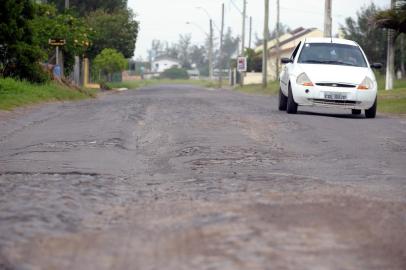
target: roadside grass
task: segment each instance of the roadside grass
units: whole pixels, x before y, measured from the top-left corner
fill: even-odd
[[[268,86],[265,88],[262,87],[262,84],[244,85],[243,87],[239,86],[236,87],[235,90],[245,93],[250,94],[272,95],[274,95],[278,94],[279,88],[279,82],[277,81],[270,81],[269,83],[268,81]]]
[[[194,85],[207,88],[214,88],[218,86],[218,82],[214,81],[207,80],[175,79],[174,80],[168,79],[150,79],[148,80],[143,80],[129,81],[114,83],[108,83],[108,86],[112,88],[127,88],[133,90],[138,89],[144,87],[157,85],[164,84],[173,84],[190,85]]]
[[[395,114],[405,114],[406,116],[406,86],[397,89],[389,90],[391,91],[380,90],[378,93],[378,110],[379,112]]]
[[[41,102],[60,101],[69,101],[80,100],[93,97],[95,96],[95,91],[84,90],[81,92],[58,84],[54,82],[50,82],[45,84],[33,84],[26,81],[21,81],[10,78],[0,78],[0,110],[10,110],[22,106],[36,104]]]

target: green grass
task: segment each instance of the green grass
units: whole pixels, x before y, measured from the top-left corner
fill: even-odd
[[[395,114],[406,114],[406,87],[402,87],[388,91],[382,90],[381,89],[378,93],[378,110],[379,112]]]
[[[235,89],[235,90],[246,93],[251,94],[271,95],[275,95],[278,94],[279,86],[279,82],[277,81],[271,81],[270,83],[269,81],[267,88],[263,88],[261,84],[246,85],[242,87],[241,86],[237,86]]]
[[[121,88],[136,89],[144,87],[149,86],[164,84],[175,84],[194,85],[208,88],[212,88],[217,87],[218,83],[214,81],[204,80],[190,80],[184,79],[180,80],[162,79],[152,79],[150,80],[146,80],[128,81],[116,83],[108,83],[108,85],[112,88]]]
[[[45,84],[33,84],[26,81],[20,81],[10,78],[0,78],[0,110],[11,110],[17,107],[45,102],[56,101],[69,101],[86,99],[94,96],[94,92],[88,91],[80,92],[58,84],[54,82],[50,82]]]

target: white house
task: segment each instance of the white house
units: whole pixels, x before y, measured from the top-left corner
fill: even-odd
[[[151,66],[152,71],[157,73],[161,73],[168,69],[173,67],[177,67],[180,68],[181,66],[180,62],[176,59],[166,56],[157,56],[152,63],[152,68]]]

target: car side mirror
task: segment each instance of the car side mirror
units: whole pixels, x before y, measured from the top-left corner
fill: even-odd
[[[292,59],[288,58],[281,58],[281,63],[284,64],[293,63]]]
[[[372,68],[377,69],[381,69],[382,68],[382,64],[380,63],[374,63],[369,66]]]

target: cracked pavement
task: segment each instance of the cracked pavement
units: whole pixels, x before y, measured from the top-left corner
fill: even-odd
[[[226,90],[209,91],[205,89],[186,85],[163,85],[138,90],[105,95],[97,99],[75,103],[53,104],[20,111],[0,118],[0,269],[289,269],[404,270],[406,264],[406,119],[379,115],[375,120],[349,115],[348,111],[301,108],[297,116],[277,111],[277,98],[242,94]]]

